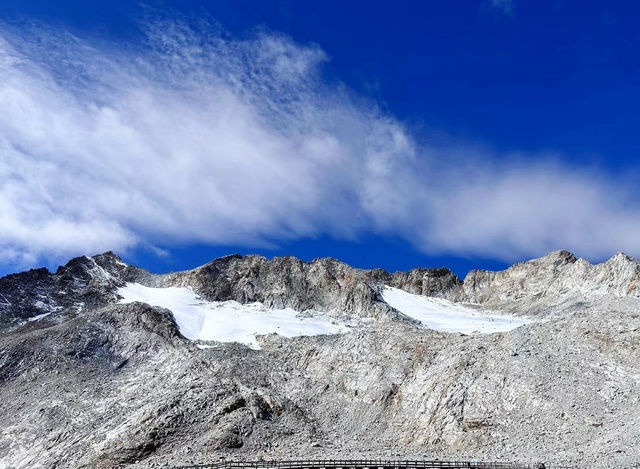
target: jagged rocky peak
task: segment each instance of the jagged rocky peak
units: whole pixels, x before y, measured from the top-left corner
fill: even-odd
[[[71,259],[63,266],[59,266],[54,274],[45,268],[34,269],[21,273],[8,275],[0,279],[0,324],[17,324],[30,319],[78,311],[108,304],[116,299],[115,289],[126,282],[135,279],[143,270],[125,264],[117,255],[110,251],[93,257],[82,256]]]
[[[640,297],[640,288],[638,284],[640,273],[640,264],[634,259],[622,253],[618,253],[605,262],[595,265],[566,251],[555,251],[545,256],[516,264],[504,271],[496,272],[477,270],[470,272],[464,280],[462,290],[457,299],[467,301],[502,306],[518,302],[531,307],[533,302],[553,298],[559,301],[570,295],[585,297],[591,297],[608,294],[618,296],[627,296]]]
[[[634,258],[622,252],[618,252],[605,262],[603,264],[609,265],[613,268],[636,268],[640,263]]]
[[[367,272],[368,277],[382,284],[401,289],[410,293],[427,296],[444,297],[457,293],[463,282],[452,272],[446,268],[441,268],[416,268],[409,271],[399,271],[392,274],[382,269],[374,269]]]
[[[85,282],[95,282],[108,283],[119,278],[119,273],[128,266],[122,262],[120,258],[110,251],[93,257],[86,256],[82,256],[74,258],[69,261],[63,266],[59,266],[55,274],[57,276],[67,279]]]
[[[419,268],[406,272],[390,273],[381,269],[366,270],[358,269],[332,258],[319,258],[306,262],[292,256],[276,257],[270,260],[262,256],[252,255],[246,256],[232,255],[217,259],[192,271],[175,273],[163,277],[161,283],[166,286],[189,286],[201,296],[212,301],[236,300],[241,303],[259,302],[274,308],[289,307],[300,311],[309,310],[336,311],[363,316],[380,317],[383,313],[388,315],[389,307],[379,300],[381,289],[386,285],[400,288],[415,294],[430,296],[446,296],[458,290],[462,283],[458,277],[446,268],[429,269]]]
[[[203,266],[190,271],[173,273],[161,276],[155,282],[155,286],[188,286],[205,299],[212,301],[234,300],[243,303],[260,302],[268,307],[279,308],[289,307],[301,311],[310,310],[337,311],[366,316],[378,316],[389,311],[388,306],[378,300],[378,293],[367,273],[331,258],[316,259],[311,262],[305,262],[294,257],[276,257],[270,260],[262,256],[252,255],[246,256],[232,255],[217,259]]]
[[[92,259],[100,266],[111,272],[116,271],[121,271],[131,266],[127,264],[116,254],[112,251],[108,251],[104,253],[93,256],[92,255]]]
[[[36,316],[67,311],[77,311],[118,301],[117,289],[129,282],[136,282],[151,287],[189,287],[205,299],[212,301],[234,300],[243,303],[259,302],[270,308],[290,308],[300,311],[313,310],[371,317],[393,317],[394,311],[379,298],[384,285],[401,289],[413,294],[446,298],[454,301],[480,303],[487,307],[524,312],[540,309],[573,296],[577,299],[605,295],[640,297],[640,263],[620,252],[602,264],[593,265],[567,251],[555,251],[543,257],[520,263],[500,272],[478,270],[470,272],[463,282],[447,268],[417,268],[409,271],[390,273],[381,269],[366,270],[358,269],[332,258],[320,258],[308,262],[289,256],[270,259],[256,255],[243,256],[236,254],[219,258],[193,270],[160,275],[155,275],[125,263],[114,253],[110,251],[93,257],[82,256],[73,259],[53,273],[43,268],[0,278],[0,323],[20,322]]]

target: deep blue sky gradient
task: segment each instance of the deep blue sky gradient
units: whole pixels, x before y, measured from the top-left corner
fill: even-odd
[[[552,152],[576,165],[597,165],[607,172],[623,173],[637,166],[639,153],[640,67],[640,4],[636,2],[542,1],[514,0],[512,14],[505,14],[482,1],[308,1],[190,0],[170,2],[146,2],[147,8],[213,17],[232,34],[246,34],[258,26],[284,33],[300,43],[316,43],[328,54],[327,79],[339,81],[378,102],[382,108],[409,126],[418,139],[439,139],[485,145],[503,155],[510,151],[526,151],[532,155]],[[142,248],[124,258],[156,272],[197,266],[217,256],[233,252],[257,252],[268,256],[290,254],[309,260],[330,255],[360,267],[381,267],[393,270],[446,265],[462,276],[471,268],[501,269],[506,264],[488,259],[443,256],[431,257],[420,253],[403,241],[372,236],[352,243],[323,238],[282,243],[275,249],[254,249],[241,246],[172,248],[164,258]],[[0,16],[9,21],[31,18],[70,29],[81,34],[121,41],[138,41],[141,37],[137,24],[146,9],[128,0],[54,1],[4,0],[0,4]]]

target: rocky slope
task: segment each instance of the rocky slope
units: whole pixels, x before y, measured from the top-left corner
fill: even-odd
[[[640,462],[640,293],[637,286],[640,265],[632,259],[619,254],[603,264],[591,265],[563,251],[517,265],[503,272],[472,272],[462,281],[446,269],[420,269],[392,274],[380,270],[362,271],[328,258],[306,263],[293,258],[266,259],[259,256],[227,256],[188,272],[155,275],[125,264],[112,253],[75,259],[52,274],[43,269],[3,277],[0,285],[0,467],[111,467],[128,464],[145,467],[213,461],[221,458],[293,458],[297,456],[446,457],[549,462],[567,464],[589,463],[594,467],[632,467]],[[204,349],[182,336],[170,311],[140,303],[118,304],[117,289],[130,281],[153,287],[189,287],[209,301],[261,302],[270,307],[322,311],[336,318],[360,318],[359,326],[337,335],[286,338],[275,334],[259,337],[261,351],[230,343],[213,343]],[[538,318],[534,322],[505,333],[461,335],[431,331],[382,302],[380,293],[385,284],[419,295],[437,296]]]
[[[634,259],[621,253],[617,254],[602,264],[593,265],[583,259],[578,259],[572,254],[566,251],[556,251],[542,258],[517,264],[504,271],[499,272],[481,271],[471,271],[465,279],[461,289],[454,297],[459,300],[480,303],[490,307],[523,311],[546,310],[565,301],[577,301],[609,295],[619,297],[627,297],[640,298],[640,264]]]

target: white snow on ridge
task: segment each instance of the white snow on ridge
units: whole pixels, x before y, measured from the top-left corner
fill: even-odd
[[[198,297],[191,289],[179,287],[153,288],[134,283],[130,283],[118,289],[118,294],[124,298],[119,303],[128,303],[139,301],[171,310],[181,333],[186,337],[193,340],[211,340],[223,342],[237,342],[245,344],[255,349],[259,348],[255,335],[274,333],[287,337],[320,335],[341,333],[347,329],[343,326],[334,324],[326,317],[300,318],[298,312],[289,308],[277,310],[267,308],[260,303],[242,304],[235,301],[209,302]]]
[[[526,319],[517,317],[484,312],[442,299],[408,293],[400,289],[386,286],[382,293],[382,297],[385,302],[394,308],[408,316],[418,320],[427,327],[437,331],[469,334],[473,332],[490,333],[509,331],[528,322]]]
[[[37,321],[46,317],[50,315],[51,313],[52,312],[47,312],[42,314],[41,314],[28,318],[27,317],[27,321],[32,322]]]

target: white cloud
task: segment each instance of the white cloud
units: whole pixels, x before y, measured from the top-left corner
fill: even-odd
[[[28,264],[110,249],[121,251],[142,244],[204,243],[257,245],[317,235],[351,238],[370,232],[403,237],[426,252],[489,255],[510,259],[564,247],[594,257],[620,250],[640,254],[640,222],[635,193],[604,177],[557,163],[526,163],[526,158],[506,169],[494,166],[495,155],[470,147],[440,148],[418,145],[401,123],[340,85],[328,85],[321,76],[326,54],[316,46],[302,46],[285,37],[263,32],[241,41],[215,32],[215,27],[193,30],[178,21],[158,21],[149,26],[149,43],[136,50],[111,44],[99,46],[42,26],[27,29],[0,28],[0,220],[0,263]]]
[[[513,0],[489,0],[489,5],[496,10],[503,14],[509,16],[513,14],[514,9]]]

